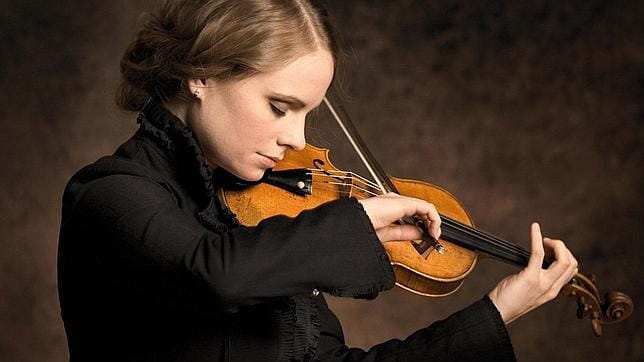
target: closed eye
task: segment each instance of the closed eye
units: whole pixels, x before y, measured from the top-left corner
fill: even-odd
[[[275,115],[279,117],[283,117],[286,115],[286,111],[284,111],[279,108],[272,103],[269,103],[272,110]]]

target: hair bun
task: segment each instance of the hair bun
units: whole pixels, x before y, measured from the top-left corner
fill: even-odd
[[[222,79],[241,78],[270,69],[277,64],[283,64],[306,51],[311,51],[322,46],[330,50],[333,56],[337,56],[335,41],[332,37],[333,32],[323,9],[312,1],[296,0],[270,0],[259,2],[255,0],[166,0],[161,7],[158,15],[147,14],[135,40],[129,45],[120,63],[122,79],[117,92],[116,102],[123,110],[140,111],[151,96],[166,100],[177,97],[187,101],[194,100],[187,87],[186,80],[207,78]]]

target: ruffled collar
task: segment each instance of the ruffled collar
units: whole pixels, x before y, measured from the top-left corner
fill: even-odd
[[[219,231],[226,228],[222,223],[216,220],[223,215],[227,225],[239,225],[234,215],[226,208],[222,208],[215,195],[215,187],[213,183],[213,172],[209,167],[202,150],[190,128],[184,125],[182,121],[163,106],[160,100],[152,97],[138,116],[137,122],[141,125],[139,130],[155,141],[163,150],[177,158],[177,165],[189,175],[193,175],[189,187],[198,189],[196,197],[203,208],[198,217],[206,224]]]

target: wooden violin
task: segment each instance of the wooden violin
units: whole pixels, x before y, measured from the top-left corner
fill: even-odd
[[[465,279],[473,270],[480,256],[489,256],[522,267],[526,267],[531,253],[520,247],[474,227],[472,218],[458,200],[443,188],[420,181],[390,177],[381,168],[366,147],[346,114],[341,117],[325,97],[325,103],[347,136],[375,181],[370,181],[352,172],[339,170],[329,161],[328,150],[309,145],[301,152],[289,151],[281,162],[272,170],[267,170],[262,180],[250,184],[241,182],[235,187],[219,190],[219,198],[237,217],[242,224],[252,226],[269,217],[277,215],[295,216],[304,210],[314,208],[329,201],[345,197],[366,198],[390,192],[425,200],[434,204],[441,216],[443,230],[439,241],[431,237],[420,220],[406,217],[402,222],[413,224],[424,230],[424,237],[420,240],[391,242],[384,243],[396,276],[396,285],[419,295],[435,297],[446,296],[457,291]],[[601,335],[601,325],[622,321],[630,316],[633,310],[633,303],[630,297],[620,292],[610,292],[601,297],[594,276],[590,278],[578,272],[562,290],[563,294],[576,297],[578,305],[577,317],[591,319],[593,332],[597,336]]]

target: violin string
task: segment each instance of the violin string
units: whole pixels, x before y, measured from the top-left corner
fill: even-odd
[[[504,249],[516,254],[526,256],[528,255],[526,251],[520,247],[516,245],[503,240],[477,229],[445,216],[441,215],[442,220],[444,225],[456,231],[460,232],[476,239],[480,239],[490,244]]]
[[[378,188],[376,184],[372,182],[360,175],[350,171],[342,171],[328,170],[312,169],[308,169],[311,174],[322,176],[333,177],[340,177],[353,178],[358,180],[366,184],[370,187],[376,189]],[[328,175],[331,173],[339,174],[337,175]],[[351,175],[349,176],[339,176],[341,175]]]
[[[357,174],[350,171],[340,171],[313,169],[308,169],[313,174],[322,176],[337,177],[342,177],[353,178],[358,180],[368,185],[373,188],[377,188],[376,184],[361,176]],[[331,173],[335,173],[337,175],[328,175]],[[351,175],[349,176],[338,176],[340,175]]]
[[[467,230],[469,232],[474,234],[482,239],[485,239],[494,244],[506,247],[519,254],[523,256],[529,257],[529,252],[517,245],[501,239],[482,230],[473,228],[467,225],[461,223],[456,220],[446,218],[450,224],[463,230]]]
[[[377,196],[381,194],[368,189],[374,189],[375,184],[371,183],[370,186],[368,182],[362,182],[368,180],[362,180],[359,178],[348,176],[329,175],[325,172],[320,170],[315,169],[311,169],[311,174],[315,175],[322,178],[330,178],[333,180],[338,179],[350,179],[350,180],[364,183],[368,184],[365,186],[357,185],[354,183],[349,183],[337,182],[325,180],[317,180],[315,179],[311,182],[316,183],[334,185],[351,187],[351,188],[373,196]],[[351,172],[336,172],[342,174],[348,174],[357,175]],[[351,191],[345,192],[350,195],[353,193]],[[331,190],[331,187],[326,189]]]
[[[354,196],[351,191],[342,190],[338,190],[337,187],[324,187],[324,186],[317,189],[322,190],[323,190],[335,192],[341,195]]]
[[[381,194],[379,190],[373,185],[366,184],[360,180],[359,179],[355,179],[356,182],[353,183],[352,186],[358,188],[358,189],[367,193],[372,196],[377,196]]]
[[[348,179],[352,181],[351,183],[346,183],[336,182],[331,184],[350,186],[351,185],[357,188],[362,191],[368,193],[372,196],[377,196],[379,193],[373,191],[375,185],[368,185],[370,184],[363,185],[356,185],[356,181],[359,184],[361,183],[364,184],[366,183],[361,180],[351,176],[345,176],[329,175],[324,173],[320,173],[312,172],[312,174],[322,178],[331,178],[332,180],[343,179]],[[325,180],[318,180],[314,179],[313,182],[330,182]]]
[[[470,240],[477,242],[481,240],[497,248],[501,252],[505,252],[513,256],[517,255],[525,258],[529,258],[529,253],[522,248],[512,243],[503,240],[482,231],[461,223],[448,217],[441,215],[443,228],[451,229],[471,238]]]
[[[379,194],[374,193],[374,192],[360,186],[353,184],[338,182],[323,180],[314,180],[311,182],[318,184],[323,184],[334,185],[350,187],[353,189],[356,189],[360,191],[368,194],[372,196],[376,196]],[[333,188],[326,188],[326,190],[331,190],[336,189],[335,187]],[[348,194],[352,194],[351,190],[346,192]],[[340,190],[337,191],[340,192]]]
[[[373,182],[358,174],[351,172],[357,179],[367,185],[371,188],[378,190],[379,190],[379,188],[377,184]]]
[[[338,182],[334,182],[324,181],[326,182],[318,181],[313,181],[316,182],[332,185],[347,186],[352,188],[353,189],[357,189],[372,196],[376,196],[379,195],[356,185],[350,184],[346,184]],[[346,191],[346,193],[351,194],[353,193],[350,191]]]
[[[353,185],[355,185],[358,187],[360,187],[365,190],[371,190],[368,192],[370,192],[372,196],[376,196],[380,194],[380,193],[375,184],[370,184],[358,178],[354,178],[353,181]]]
[[[380,195],[380,194],[379,190],[373,188],[368,185],[366,185],[363,183],[358,182],[357,184],[353,184],[353,186],[367,193],[371,196],[376,196]]]
[[[443,227],[458,232],[463,236],[468,237],[476,244],[482,241],[496,248],[501,253],[505,253],[511,256],[517,255],[525,258],[529,258],[529,252],[519,246],[496,237],[488,233],[484,232],[445,216],[441,215]],[[326,178],[331,178],[350,179],[364,183],[367,187],[361,187],[351,183],[347,183],[323,181],[313,181],[317,183],[326,183],[334,185],[345,185],[370,195],[375,196],[381,194],[379,190],[375,192],[369,190],[366,188],[377,189],[376,184],[361,176],[352,172],[331,170],[309,169],[311,174]],[[351,192],[343,191],[337,191],[343,194],[352,194]],[[353,196],[358,196],[358,193]]]
[[[350,175],[331,175],[324,173],[320,173],[312,172],[308,174],[311,175],[313,175],[322,178],[327,178],[336,179],[334,180],[340,179],[353,180],[354,178]]]

